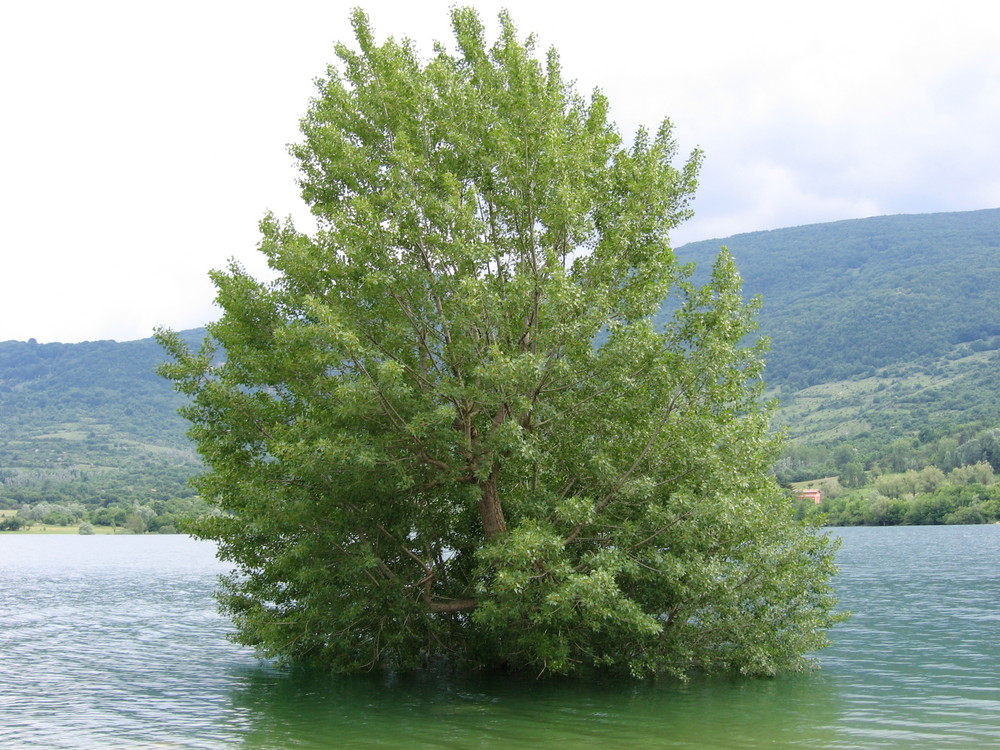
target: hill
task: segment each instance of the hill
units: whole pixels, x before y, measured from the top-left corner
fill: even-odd
[[[677,250],[678,257],[706,269],[722,244],[730,249],[743,276],[745,294],[762,296],[761,329],[773,342],[766,375],[769,384],[787,392],[832,381],[877,373],[877,368],[915,361],[929,362],[968,352],[1000,349],[1000,308],[994,299],[1000,287],[1000,209],[968,212],[875,217],[751,233],[685,245]]]
[[[786,427],[792,441],[777,471],[781,479],[791,481],[840,473],[846,465],[871,472],[911,470],[931,463],[945,469],[982,460],[1000,470],[1000,455],[990,451],[1000,419],[1000,308],[994,298],[1000,287],[1000,208],[969,212],[875,217],[736,235],[730,238],[689,244],[676,250],[680,260],[697,263],[696,281],[703,277],[720,245],[730,248],[743,275],[746,296],[761,295],[760,332],[772,340],[766,376],[770,394],[779,400],[777,424]]]
[[[101,341],[73,344],[0,341],[0,508],[43,502],[59,507],[55,514],[64,520],[67,514],[81,520],[84,509],[144,507],[148,520],[190,505],[195,492],[186,483],[201,465],[185,436],[186,424],[176,412],[183,400],[154,370],[165,356],[153,339],[128,342]],[[189,341],[198,341],[205,333],[203,329],[185,333]],[[117,523],[124,522],[127,512],[102,515]]]
[[[944,468],[984,460],[1000,471],[1000,308],[993,297],[1000,288],[1000,209],[971,212],[880,217],[759,232],[685,245],[677,250],[679,259],[698,263],[695,281],[704,280],[720,245],[729,246],[743,275],[746,296],[762,295],[761,332],[773,341],[766,374],[771,394],[780,400],[777,422],[787,427],[792,441],[778,467],[779,479],[791,481],[842,473],[846,465],[856,472],[902,471],[933,463]],[[79,520],[85,515],[119,523],[142,508],[149,528],[195,501],[186,480],[198,470],[199,461],[185,438],[186,425],[176,412],[183,400],[154,370],[166,356],[152,339],[120,343],[105,341],[65,344],[0,341],[0,509],[41,502],[71,507]],[[204,337],[204,329],[182,334],[194,345]]]

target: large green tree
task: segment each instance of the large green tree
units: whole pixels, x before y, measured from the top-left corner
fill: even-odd
[[[728,254],[721,253],[709,285],[694,289],[672,254],[667,232],[687,216],[701,155],[696,152],[678,167],[669,121],[624,147],[600,92],[584,99],[563,77],[554,50],[541,62],[505,14],[492,47],[474,10],[452,11],[456,51],[441,46],[424,62],[410,41],[377,43],[364,13],[352,16],[359,49],[337,46],[340,66],[331,67],[302,123],[303,141],[292,149],[301,166],[301,190],[319,225],[311,236],[271,216],[263,220],[261,245],[276,279],[256,282],[238,264],[213,275],[223,316],[209,328],[214,343],[194,354],[167,330],[159,334],[175,361],[162,369],[192,400],[185,413],[207,469],[199,489],[221,511],[198,527],[236,567],[220,597],[241,641],[267,655],[318,662],[346,672],[384,666],[409,668],[441,655],[456,663],[558,673],[597,664],[641,675],[706,668],[766,673],[803,664],[801,655],[822,646],[831,615],[832,545],[793,520],[791,506],[768,473],[775,451],[760,398],[761,347],[742,344],[754,327],[754,308],[741,300],[739,277]],[[677,312],[665,327],[652,322],[666,298]]]

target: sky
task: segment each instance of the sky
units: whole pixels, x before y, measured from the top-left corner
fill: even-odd
[[[436,40],[452,45],[447,0],[312,1],[192,0],[39,0],[5,5],[0,24],[0,340],[55,342],[145,339],[158,324],[181,331],[218,318],[209,271],[236,260],[261,279],[270,275],[256,247],[258,222],[267,210],[309,226],[287,145],[298,140],[298,124],[338,42],[352,43],[349,10],[360,3],[369,14],[379,39],[409,37],[427,54]],[[698,147],[706,153],[692,219],[673,233],[674,245],[753,231],[878,215],[1000,208],[1000,4],[992,0],[907,0],[637,2],[633,0],[597,3],[538,0],[475,3],[493,39],[499,10],[507,7],[522,34],[535,33],[540,52],[553,45],[560,53],[564,73],[584,95],[600,87],[624,136],[671,118],[682,155]]]

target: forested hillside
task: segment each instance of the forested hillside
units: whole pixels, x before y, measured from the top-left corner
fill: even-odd
[[[877,217],[752,233],[687,245],[677,250],[680,259],[698,263],[697,282],[721,244],[730,248],[743,274],[745,294],[762,296],[761,333],[772,339],[766,377],[770,395],[779,399],[776,423],[787,429],[790,439],[776,472],[782,481],[801,481],[830,475],[844,477],[846,487],[869,485],[886,472],[916,471],[931,466],[945,471],[983,461],[1000,471],[1000,451],[993,450],[1000,421],[1000,308],[994,298],[1000,286],[1000,208],[970,212]]]
[[[123,525],[133,511],[138,511],[144,528],[173,525],[175,511],[191,506],[194,493],[187,481],[200,465],[185,436],[185,423],[176,412],[182,400],[154,370],[164,358],[161,348],[151,339],[128,342],[101,341],[73,344],[0,341],[0,508],[42,503],[48,504],[36,520],[48,518],[50,523],[90,519]],[[187,332],[188,340],[200,340],[205,330]]]
[[[779,398],[778,424],[787,428],[791,440],[776,468],[780,480],[790,482],[838,475],[846,488],[873,485],[879,477],[935,467],[944,472],[984,462],[1000,473],[1000,307],[994,298],[1000,287],[1000,209],[973,212],[881,217],[760,232],[686,245],[676,251],[682,260],[698,262],[695,281],[704,280],[720,245],[729,246],[743,276],[746,296],[762,295],[761,332],[773,340],[766,375],[770,395]],[[121,343],[106,341],[70,344],[0,341],[0,509],[44,502],[57,506],[52,519],[61,513],[122,524],[130,516],[136,528],[172,527],[172,517],[195,502],[187,479],[198,470],[198,461],[185,436],[185,422],[175,413],[182,400],[154,370],[167,357],[152,339]],[[199,343],[205,330],[184,332],[187,341]]]
[[[75,344],[23,342],[12,341],[0,342],[0,417],[9,437],[38,437],[38,429],[48,430],[55,425],[89,425],[146,442],[183,448],[188,447],[183,434],[183,421],[175,412],[182,399],[155,372],[156,363],[164,359],[162,350],[151,338],[130,342],[100,341]],[[205,334],[202,330],[188,333],[191,340]]]
[[[705,270],[721,245],[729,247],[743,276],[745,294],[762,296],[761,328],[773,340],[766,376],[769,384],[785,392],[862,375],[875,375],[877,368],[920,360],[927,361],[973,351],[996,350],[1000,345],[1000,306],[995,303],[1000,284],[1000,208],[969,212],[875,217],[751,233],[685,245],[676,252],[683,261],[694,261]]]

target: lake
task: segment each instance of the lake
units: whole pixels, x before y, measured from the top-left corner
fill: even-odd
[[[342,678],[274,668],[226,640],[227,621],[215,612],[212,590],[223,565],[214,559],[214,545],[181,536],[0,536],[0,747],[9,748],[375,748],[531,748],[546,743],[572,748],[975,748],[1000,746],[1000,525],[836,529],[843,539],[837,584],[843,606],[856,614],[832,632],[833,646],[820,654],[821,670],[769,679],[695,679],[688,683],[577,682],[428,676]]]

